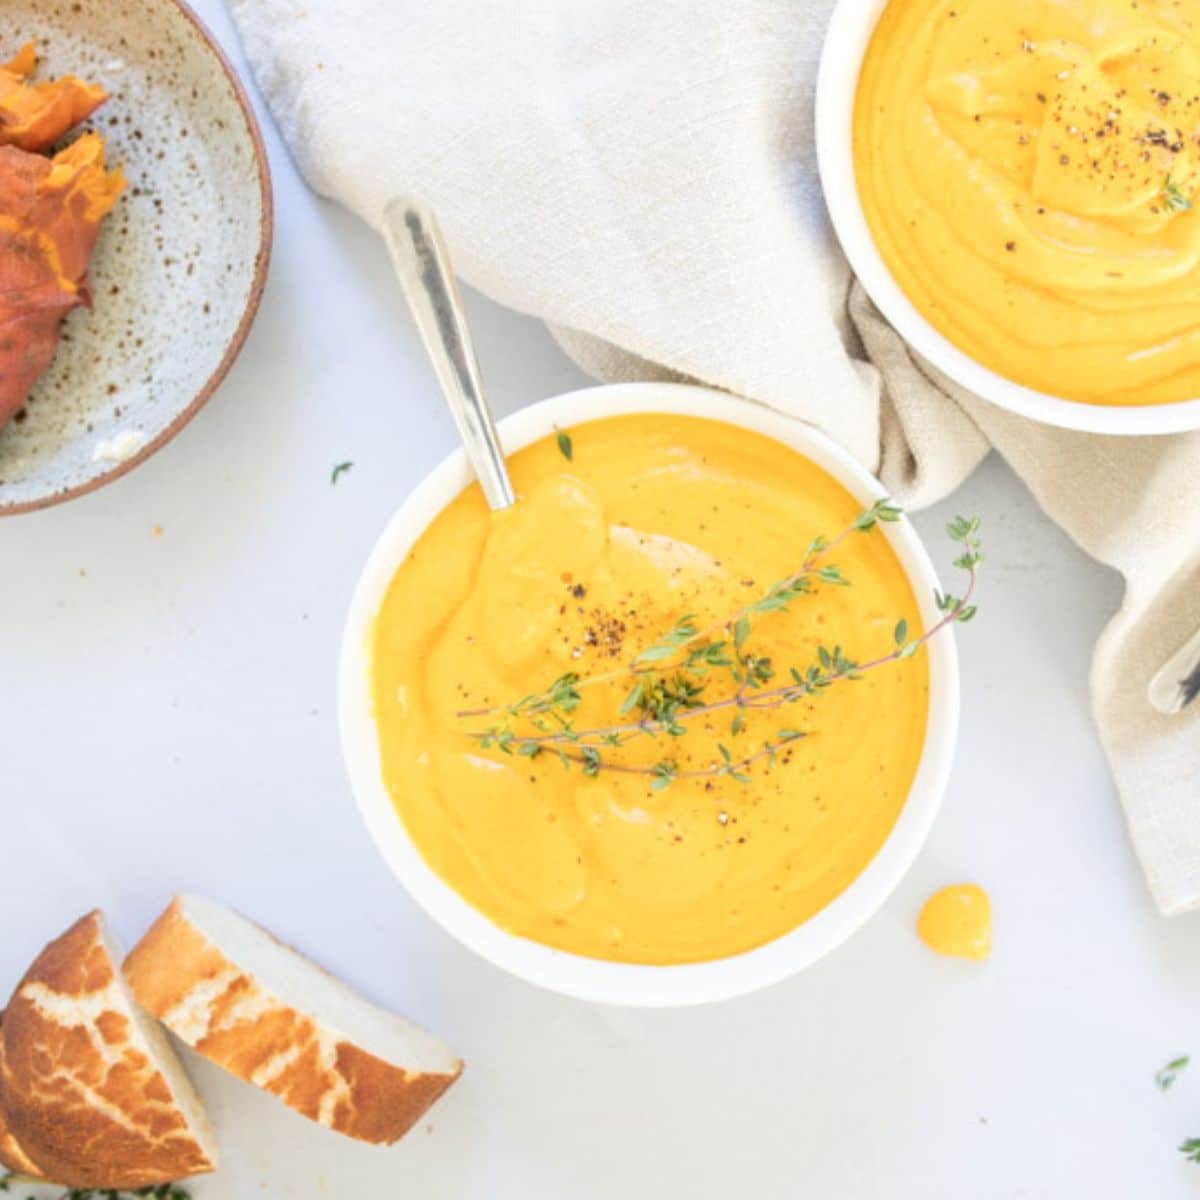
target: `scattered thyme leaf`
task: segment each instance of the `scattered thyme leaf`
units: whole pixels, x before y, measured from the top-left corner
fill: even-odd
[[[564,431],[557,432],[557,445],[560,452],[567,461],[573,461],[573,443],[571,437]]]
[[[331,472],[330,481],[331,486],[336,485],[341,475],[351,470],[355,464],[351,461],[343,461],[334,465]]]
[[[1174,213],[1181,213],[1189,211],[1193,208],[1193,202],[1179,187],[1169,174],[1165,178],[1164,189],[1165,204],[1168,210]]]
[[[1190,1056],[1180,1056],[1170,1061],[1155,1074],[1155,1081],[1160,1090],[1166,1092],[1174,1085],[1180,1073],[1188,1067],[1190,1060]]]
[[[1189,1161],[1195,1163],[1200,1164],[1200,1137],[1187,1138],[1179,1147],[1179,1152]]]

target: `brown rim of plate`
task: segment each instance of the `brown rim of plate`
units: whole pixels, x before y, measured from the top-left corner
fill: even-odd
[[[262,199],[262,219],[253,280],[244,312],[220,362],[197,394],[166,428],[131,457],[83,483],[34,500],[11,504],[0,504],[0,517],[22,514],[55,506],[90,493],[126,474],[170,442],[205,404],[224,379],[242,349],[258,311],[266,281],[273,243],[274,225],[272,178],[261,131],[243,84],[228,57],[203,22],[184,0],[171,0],[182,16],[192,24],[225,73],[242,113],[255,155]]]

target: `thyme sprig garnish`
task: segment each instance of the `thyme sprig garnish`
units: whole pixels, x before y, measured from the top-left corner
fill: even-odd
[[[808,735],[794,728],[780,730],[749,752],[737,756],[723,743],[716,744],[719,756],[706,766],[684,769],[671,753],[650,764],[628,763],[610,753],[640,738],[682,739],[693,722],[729,712],[731,741],[743,733],[749,715],[818,697],[837,682],[859,680],[869,671],[910,658],[949,625],[970,621],[978,611],[972,602],[982,559],[979,518],[957,518],[947,526],[947,534],[963,548],[954,565],[967,574],[963,597],[937,593],[935,599],[941,618],[918,638],[910,638],[906,620],[897,621],[889,650],[862,662],[850,657],[840,645],[818,647],[814,661],[803,668],[789,666],[781,683],[770,686],[779,676],[772,660],[751,650],[750,639],[756,619],[787,611],[794,601],[813,592],[815,583],[851,586],[837,565],[824,561],[846,538],[901,519],[901,510],[885,498],[868,509],[832,541],[819,536],[810,543],[799,570],[776,583],[753,602],[705,628],[698,627],[696,614],[684,614],[669,630],[620,669],[587,679],[574,672],[561,675],[545,689],[504,706],[459,711],[459,719],[499,715],[500,721],[468,734],[481,748],[533,759],[549,751],[566,766],[579,765],[586,777],[605,771],[650,776],[652,789],[664,788],[677,779],[728,776],[741,783],[749,782],[748,768],[764,759],[772,763],[788,745]],[[633,677],[613,724],[577,729],[574,716],[582,701],[582,689],[629,676]],[[726,679],[727,689],[713,697],[713,680]]]
[[[190,1193],[178,1184],[168,1183],[134,1190],[87,1188],[62,1191],[54,1200],[124,1200],[135,1197],[153,1200],[190,1200]],[[57,1186],[32,1177],[15,1174],[0,1175],[0,1192],[11,1192],[14,1187],[35,1188],[39,1189]]]
[[[811,593],[814,580],[841,587],[848,584],[837,565],[821,563],[853,535],[868,533],[881,523],[896,523],[903,512],[886,497],[863,512],[835,538],[816,537],[809,545],[799,570],[774,584],[763,596],[723,619],[702,628],[695,626],[696,614],[685,614],[656,642],[636,655],[619,669],[585,678],[570,672],[556,679],[544,692],[526,696],[512,704],[460,710],[455,715],[459,718],[473,718],[501,714],[512,717],[558,710],[573,711],[581,700],[578,692],[631,675],[638,677],[679,668],[703,674],[709,668],[734,666],[725,641],[712,642],[713,635],[724,631],[737,651],[745,643],[754,617],[785,610],[796,598]],[[682,664],[672,662],[682,650],[690,650]],[[637,705],[627,698],[622,715]]]

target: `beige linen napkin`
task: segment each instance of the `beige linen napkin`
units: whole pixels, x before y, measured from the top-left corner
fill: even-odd
[[[757,399],[814,422],[853,452],[908,506],[931,503],[953,489],[994,445],[1023,477],[1046,510],[1091,554],[1121,571],[1129,582],[1124,605],[1098,645],[1093,674],[1094,707],[1139,854],[1158,905],[1169,915],[1200,905],[1200,714],[1162,719],[1146,703],[1148,678],[1200,625],[1200,435],[1140,440],[1105,439],[1042,428],[965,395],[912,356],[857,289],[832,238],[819,188],[813,144],[813,92],[828,0],[297,0],[230,0],[254,69],[288,143],[312,187],[345,203],[376,227],[385,201],[397,191],[421,192],[437,208],[460,270],[471,283],[503,303],[546,319],[570,354],[601,379],[686,376]]]

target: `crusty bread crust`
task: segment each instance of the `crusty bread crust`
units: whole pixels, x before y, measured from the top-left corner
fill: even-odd
[[[3,1013],[0,1013],[0,1166],[11,1172],[38,1178],[39,1168],[25,1152],[9,1128],[6,1119],[3,1086],[4,1064]]]
[[[193,1133],[159,1067],[146,1055],[104,938],[99,912],[92,912],[44,949],[17,987],[0,1028],[4,1043],[2,1092],[9,1130],[42,1176],[69,1187],[128,1189],[168,1182],[213,1169],[214,1164]]]
[[[243,1080],[264,1089],[306,1117],[344,1135],[369,1143],[390,1144],[398,1140],[461,1073],[461,1062],[450,1072],[406,1071],[349,1042],[267,991],[242,965],[231,961],[188,920],[177,899],[160,917],[125,961],[125,974],[141,1005],[201,1054]]]

